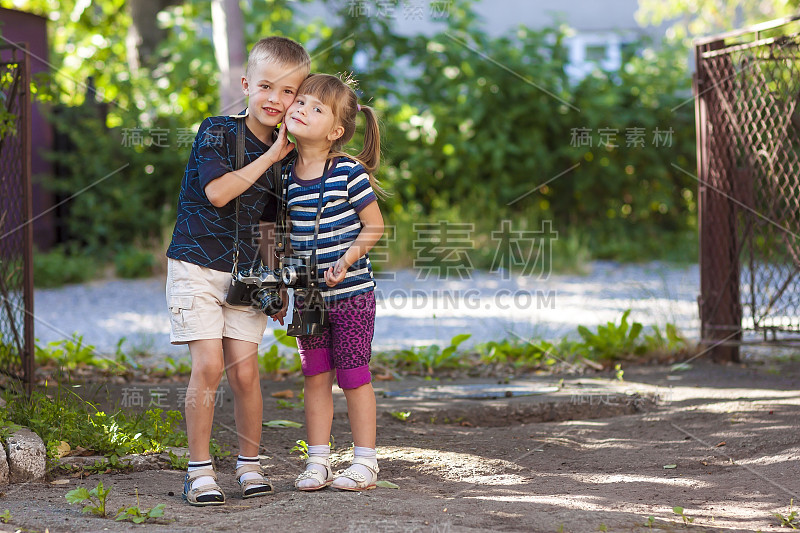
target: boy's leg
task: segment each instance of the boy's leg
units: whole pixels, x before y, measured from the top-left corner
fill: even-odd
[[[192,361],[192,369],[185,399],[185,409],[189,452],[191,462],[210,460],[209,446],[213,421],[216,392],[223,373],[223,361],[222,342],[218,339],[192,341],[188,343]]]
[[[217,389],[223,373],[223,364],[222,343],[219,339],[190,341],[188,344],[192,360],[192,369],[185,399],[185,407],[188,444],[190,458],[183,496],[194,505],[217,505],[223,503],[225,499],[215,480],[209,447]],[[191,497],[192,489],[202,491]],[[208,475],[199,473],[207,470]]]
[[[240,454],[247,457],[258,456],[261,438],[263,411],[263,404],[260,384],[258,362],[258,345],[251,342],[227,338],[223,338],[222,343],[227,378],[234,395],[234,414],[240,450]]]

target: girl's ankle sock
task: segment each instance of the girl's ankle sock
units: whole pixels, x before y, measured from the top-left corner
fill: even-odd
[[[203,461],[189,461],[187,471],[190,473],[196,470],[203,468],[212,468],[212,463],[211,459]],[[201,476],[191,482],[190,489],[205,485],[214,484],[215,482],[211,476]],[[210,496],[222,496],[221,492],[214,490],[202,494],[199,498]]]
[[[364,447],[354,446],[354,458],[366,459],[373,468],[377,468],[377,462],[376,449]],[[350,468],[364,475],[367,481],[367,485],[374,484],[376,475],[365,466],[360,464],[353,464]],[[341,487],[352,488],[356,488],[356,481],[349,479],[339,477],[336,483],[336,486]]]
[[[330,449],[329,445],[313,445],[308,447],[308,455],[328,460],[330,455]],[[323,479],[327,479],[327,469],[323,465],[312,463],[306,464],[306,470],[312,469],[321,473]],[[311,479],[305,479],[297,482],[298,488],[309,488],[317,486],[316,480]]]
[[[236,468],[237,470],[240,466],[251,464],[256,465],[260,465],[258,456],[252,457],[248,457],[239,455],[237,459]],[[263,480],[263,476],[257,472],[247,472],[240,477],[241,481],[256,480]],[[266,485],[253,485],[250,489],[257,489]]]

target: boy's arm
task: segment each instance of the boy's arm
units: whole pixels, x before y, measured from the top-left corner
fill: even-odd
[[[241,169],[229,172],[209,182],[204,191],[211,204],[216,207],[223,207],[248,189],[276,162],[281,160],[289,154],[295,145],[288,141],[285,123],[280,128],[277,139],[273,144],[270,149],[255,160]]]

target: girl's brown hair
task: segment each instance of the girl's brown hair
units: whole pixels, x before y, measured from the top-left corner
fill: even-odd
[[[310,74],[298,90],[298,94],[303,94],[315,97],[331,109],[334,117],[334,124],[341,125],[344,129],[344,133],[332,143],[329,158],[345,156],[355,160],[363,165],[369,177],[370,184],[378,195],[386,196],[374,174],[379,167],[380,159],[380,131],[377,116],[371,107],[364,105],[359,105],[357,96],[353,88],[356,82],[353,78],[347,75],[336,76],[325,74]],[[365,117],[364,147],[358,155],[353,156],[344,152],[344,147],[353,137],[356,127],[356,120],[358,112],[363,112]]]

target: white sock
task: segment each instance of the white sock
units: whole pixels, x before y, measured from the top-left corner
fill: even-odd
[[[203,461],[189,461],[187,470],[189,473],[202,468],[208,468],[212,467],[212,463],[211,459]],[[192,489],[201,486],[215,483],[214,479],[210,476],[202,476],[195,479],[191,482],[190,489]],[[213,490],[203,494],[199,497],[210,496],[219,496],[223,495],[219,491]]]
[[[376,469],[378,464],[377,462],[376,449],[364,447],[354,446],[354,458],[366,459]],[[350,468],[364,475],[367,480],[367,485],[371,485],[375,481],[373,472],[363,465],[359,464],[353,464]],[[336,486],[343,487],[353,488],[357,485],[354,480],[345,478],[339,478],[336,483]]]
[[[329,460],[330,448],[327,444],[325,445],[314,445],[308,446],[308,455]],[[317,471],[322,474],[323,479],[327,479],[327,471],[324,465],[311,463],[306,465],[306,470],[312,469]],[[302,479],[297,484],[298,488],[309,488],[317,486],[316,480],[311,479]]]
[[[236,468],[238,468],[244,465],[253,464],[257,465],[260,464],[258,456],[254,457],[247,457],[239,455],[237,459]],[[263,476],[256,472],[247,472],[240,477],[241,481],[256,480],[262,480]],[[266,485],[252,485],[251,488],[256,488],[261,487]]]

